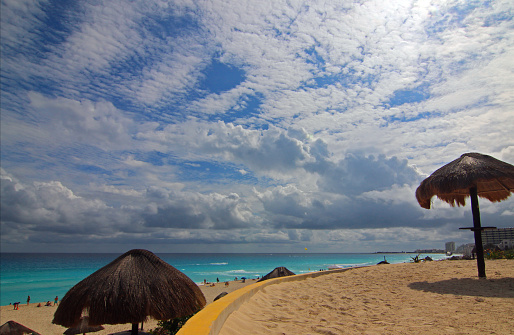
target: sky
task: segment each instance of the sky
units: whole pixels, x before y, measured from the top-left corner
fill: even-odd
[[[221,1],[31,0],[1,0],[1,252],[123,252],[137,247],[157,252],[348,252],[405,251],[427,248],[444,248],[444,242],[472,243],[473,233],[457,229],[473,225],[470,206],[452,208],[434,197],[432,210],[421,209],[413,194],[421,181],[437,169],[467,152],[481,152],[514,165],[514,5],[513,1],[425,0],[328,1],[234,0]],[[499,203],[480,200],[483,226],[514,227],[514,197]]]

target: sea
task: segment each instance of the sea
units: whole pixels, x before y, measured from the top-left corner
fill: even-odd
[[[194,253],[165,253],[156,255],[185,274],[195,282],[199,284],[205,282],[228,281],[242,278],[253,279],[263,276],[272,271],[275,267],[284,266],[296,274],[324,270],[334,266],[343,267],[348,267],[374,265],[385,259],[391,264],[410,262],[418,254],[410,253],[357,253],[325,254],[305,252],[305,253],[215,253],[208,254]],[[60,300],[70,288],[97,270],[108,264],[122,254],[80,253],[68,253],[64,254],[48,253],[0,253],[0,305],[7,305],[17,302],[26,303],[27,296],[31,296],[31,302],[40,302],[53,301],[57,295]],[[435,260],[447,258],[445,254],[421,254],[420,259],[429,256]]]

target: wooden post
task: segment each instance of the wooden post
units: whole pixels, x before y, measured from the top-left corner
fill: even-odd
[[[475,245],[477,257],[477,261],[478,273],[479,278],[486,278],[485,266],[483,245],[482,240],[482,229],[480,219],[480,215],[478,202],[477,187],[471,187],[470,190],[471,203],[473,218]]]
[[[136,323],[134,323],[133,322],[132,327],[131,335],[138,335],[138,325],[140,324]]]

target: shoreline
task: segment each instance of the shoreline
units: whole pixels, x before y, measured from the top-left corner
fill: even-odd
[[[299,274],[326,268],[332,265],[348,267],[352,266],[373,265],[383,260],[384,255],[391,264],[411,261],[416,254],[373,254],[353,253],[321,254],[307,252],[303,253],[263,254],[253,254],[249,256],[238,254],[227,254],[223,256],[202,253],[197,256],[189,254],[167,254],[156,254],[163,260],[188,276],[197,284],[203,283],[204,279],[215,283],[218,276],[221,281],[233,281],[235,277],[240,277],[244,276],[251,279],[267,274],[278,266],[285,266],[294,273]],[[53,301],[56,295],[62,298],[69,289],[89,275],[93,273],[106,264],[112,261],[112,256],[103,254],[90,254],[86,256],[82,254],[71,255],[66,253],[61,255],[35,254],[31,256],[16,256],[17,254],[2,254],[2,274],[0,292],[0,306],[15,302],[25,303],[28,294],[32,298],[31,302],[45,302],[49,300]],[[435,259],[445,258],[444,255],[429,255]]]
[[[487,279],[478,279],[475,260],[445,260],[440,261],[367,266],[340,273],[330,273],[316,278],[270,286],[263,292],[258,292],[230,316],[220,334],[231,335],[243,332],[249,334],[276,333],[269,330],[281,329],[281,333],[307,333],[313,329],[328,330],[345,326],[334,333],[361,334],[369,330],[379,333],[408,333],[431,334],[446,331],[451,332],[457,330],[451,325],[454,323],[471,334],[480,332],[467,327],[471,317],[500,333],[506,329],[514,329],[514,320],[506,321],[514,312],[514,260],[486,260]],[[56,306],[36,308],[37,301],[28,306],[21,302],[18,310],[14,310],[12,305],[1,306],[0,325],[12,319],[44,335],[62,334],[67,328],[51,323]],[[241,280],[229,282],[228,287],[222,282],[211,285],[199,285],[209,305],[222,292],[232,292],[257,282],[257,279],[247,279],[243,284]],[[107,328],[95,334],[106,335],[129,330],[131,324],[118,325],[102,325]],[[157,320],[151,319],[144,323],[144,331],[157,328]],[[243,324],[230,325],[235,320],[244,320]],[[453,320],[457,315],[463,319]],[[502,324],[496,324],[497,320],[502,320]],[[310,313],[302,316],[301,311]],[[295,328],[288,329],[293,323]],[[485,328],[476,328],[483,332]],[[490,319],[489,313],[495,317]],[[306,329],[299,328],[303,324]],[[269,322],[262,325],[261,321]],[[245,310],[250,305],[250,311]],[[504,322],[510,322],[507,327]],[[329,314],[335,311],[336,315]]]
[[[52,306],[43,306],[47,302],[42,302],[43,307],[36,307],[40,302],[32,302],[27,306],[26,301],[19,304],[19,310],[14,310],[13,305],[8,305],[0,306],[0,326],[6,322],[12,320],[17,322],[43,335],[62,335],[67,328],[62,326],[51,323],[57,306],[53,306],[53,301],[51,301]],[[205,285],[199,285],[205,297],[208,304],[212,303],[215,297],[224,292],[230,293],[243,287],[257,282],[257,279],[247,279],[243,284],[241,280],[235,281],[228,281],[229,285],[225,287],[225,282],[215,283],[215,286]],[[99,335],[106,335],[114,333],[126,331],[131,329],[131,324],[118,324],[114,325],[103,325],[106,329],[93,333]],[[156,329],[158,320],[150,319],[143,324],[145,333],[150,329]]]

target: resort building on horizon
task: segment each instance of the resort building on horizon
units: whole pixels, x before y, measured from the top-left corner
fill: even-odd
[[[510,249],[514,248],[514,228],[498,228],[492,229],[483,230],[481,234],[482,234],[482,240],[484,246],[496,246],[503,250]]]
[[[451,241],[453,242],[446,242],[445,245],[445,249],[446,253],[454,253],[456,249],[455,246],[455,242]]]
[[[423,254],[430,253],[445,253],[445,251],[441,249],[419,249],[415,250],[415,253]]]
[[[464,244],[459,246],[456,250],[456,253],[461,254],[462,254],[465,256],[471,256],[475,245],[474,243],[467,243],[469,244]]]
[[[484,247],[497,247],[502,250],[507,250],[514,249],[514,228],[496,228],[494,229],[486,229],[481,232],[482,236],[482,242]],[[466,256],[471,256],[475,247],[475,243],[470,243],[458,246],[455,252],[462,254]],[[448,245],[453,242],[446,242],[446,248],[448,251]]]

